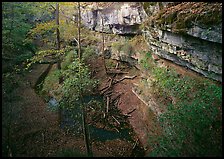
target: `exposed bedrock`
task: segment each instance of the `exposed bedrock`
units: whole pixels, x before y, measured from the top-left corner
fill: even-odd
[[[83,24],[87,27],[92,30],[109,33],[120,34],[135,34],[139,33],[140,30],[138,28],[141,23],[145,20],[147,15],[144,11],[143,7],[138,3],[134,3],[126,2],[128,3],[123,3],[119,2],[121,3],[113,3],[113,4],[103,8],[98,7],[95,5],[87,6],[90,8],[86,9],[83,9],[82,12],[81,16]]]

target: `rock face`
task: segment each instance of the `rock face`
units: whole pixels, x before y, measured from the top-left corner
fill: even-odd
[[[148,44],[150,50],[155,54],[161,57],[169,60],[175,63],[191,69],[207,77],[218,81],[222,81],[222,17],[221,13],[222,7],[221,3],[189,2],[145,2],[143,5],[137,2],[127,2],[121,3],[115,2],[110,4],[112,5],[97,8],[96,5],[88,6],[89,8],[83,8],[81,15],[83,24],[92,30],[109,33],[120,34],[122,35],[143,33],[144,37]],[[136,65],[136,59],[131,56],[127,51],[112,49],[106,54],[111,58],[128,62],[132,65]],[[145,23],[143,28],[140,32],[139,25]]]
[[[81,13],[82,22],[84,25],[92,30],[100,31],[108,33],[121,34],[137,34],[139,31],[138,26],[145,20],[147,15],[144,11],[143,7],[138,3],[131,3],[129,2],[123,3],[119,2],[121,3],[115,3],[112,5],[107,7],[101,8],[97,8],[96,5],[89,6],[89,9],[83,9]]]
[[[144,28],[143,34],[147,42],[152,53],[156,54],[163,58],[170,60],[177,64],[187,67],[205,76],[213,79],[218,81],[222,81],[222,28],[222,23],[211,25],[205,25],[201,22],[193,20],[195,21],[190,21],[191,25],[187,27],[177,30],[174,25],[175,21],[171,24],[167,22],[157,25],[157,21],[151,21],[151,27],[150,24]],[[159,15],[159,9],[157,12]]]

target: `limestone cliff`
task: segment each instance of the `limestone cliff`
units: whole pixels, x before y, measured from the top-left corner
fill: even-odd
[[[83,24],[87,27],[92,30],[109,33],[124,35],[142,33],[152,53],[195,71],[207,77],[218,81],[222,81],[222,3],[188,2],[145,2],[141,3],[135,2],[108,2],[106,6],[101,7],[94,3],[87,8],[83,8],[81,16]],[[116,57],[116,59],[124,59],[129,62],[131,58],[131,63],[135,63],[128,52],[122,52],[122,58],[121,56],[121,52],[116,53],[116,51],[110,50],[112,53],[112,57]]]
[[[155,8],[153,14],[149,14],[149,19],[145,24],[143,33],[145,38],[148,43],[149,47],[153,52],[161,57],[172,61],[180,65],[185,66],[207,77],[220,81],[222,81],[222,20],[221,16],[222,4],[218,3],[188,2],[169,6],[165,6],[161,9]]]
[[[143,8],[139,3],[135,2],[136,3],[126,2],[117,2],[109,4],[107,7],[100,7],[96,4],[91,4],[93,5],[88,6],[88,9],[83,7],[81,17],[82,17],[82,21],[84,25],[92,30],[101,31],[108,33],[121,34],[137,34],[139,31],[138,26],[146,19],[146,15]]]

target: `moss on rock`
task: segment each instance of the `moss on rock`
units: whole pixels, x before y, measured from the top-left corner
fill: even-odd
[[[208,26],[208,27],[214,25],[220,24],[222,21],[222,4],[220,3],[190,2],[185,2],[169,7],[167,7],[158,12],[158,14],[150,19],[156,25],[161,28],[164,28],[164,25],[171,25],[171,30],[174,32],[179,32],[183,31],[188,28],[189,28],[196,23],[201,25]]]

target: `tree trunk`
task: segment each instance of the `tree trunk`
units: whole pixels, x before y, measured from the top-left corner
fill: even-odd
[[[107,72],[107,70],[105,61],[104,48],[104,42],[105,44],[104,39],[104,31],[103,33],[104,29],[104,20],[102,16],[102,44],[103,42],[102,47],[103,61],[104,66],[106,74]]]
[[[84,138],[86,145],[87,152],[89,157],[92,157],[93,156],[90,142],[90,136],[87,123],[86,122],[86,112],[83,100],[83,98],[82,93],[80,97],[81,101],[82,113],[83,126]],[[82,55],[81,50],[81,35],[80,37],[81,31],[80,33],[81,25],[81,17],[80,2],[78,2],[78,57],[81,62]],[[79,66],[79,72],[81,71],[80,64]],[[80,88],[81,93],[82,92],[82,88]],[[78,77],[81,78],[81,77],[82,76]]]
[[[57,27],[56,32],[56,49],[59,50],[60,50],[60,38],[59,25],[59,5],[60,4],[56,3],[56,13],[55,11],[56,15],[56,23]]]
[[[55,15],[56,13],[55,17],[56,15],[56,26],[57,24],[56,33],[56,49],[59,50],[60,50],[60,38],[59,23],[59,5],[60,4],[56,3],[56,10]],[[59,120],[59,127],[61,123],[61,114],[62,110],[60,106],[59,106],[58,110]],[[60,57],[58,57],[57,62],[57,66],[58,70],[61,70],[61,61]],[[59,77],[59,84],[63,82],[63,77]]]
[[[59,50],[60,50],[60,38],[59,23],[59,5],[60,4],[56,3],[56,13],[55,11],[56,15],[56,26],[57,24],[56,33],[56,49]],[[57,66],[58,70],[61,70],[61,60],[59,56],[58,59]],[[63,81],[63,78],[61,77],[59,77],[59,83],[60,85]]]
[[[90,140],[90,136],[88,126],[86,122],[86,110],[83,102],[83,98],[81,95],[81,102],[82,112],[83,130],[84,134],[84,138],[86,145],[87,153],[89,157],[92,157],[93,156]]]
[[[81,42],[80,36],[81,32],[80,34],[81,22],[81,13],[80,6],[80,2],[78,2],[78,57],[81,61],[82,56],[81,51],[81,43],[80,40]]]

